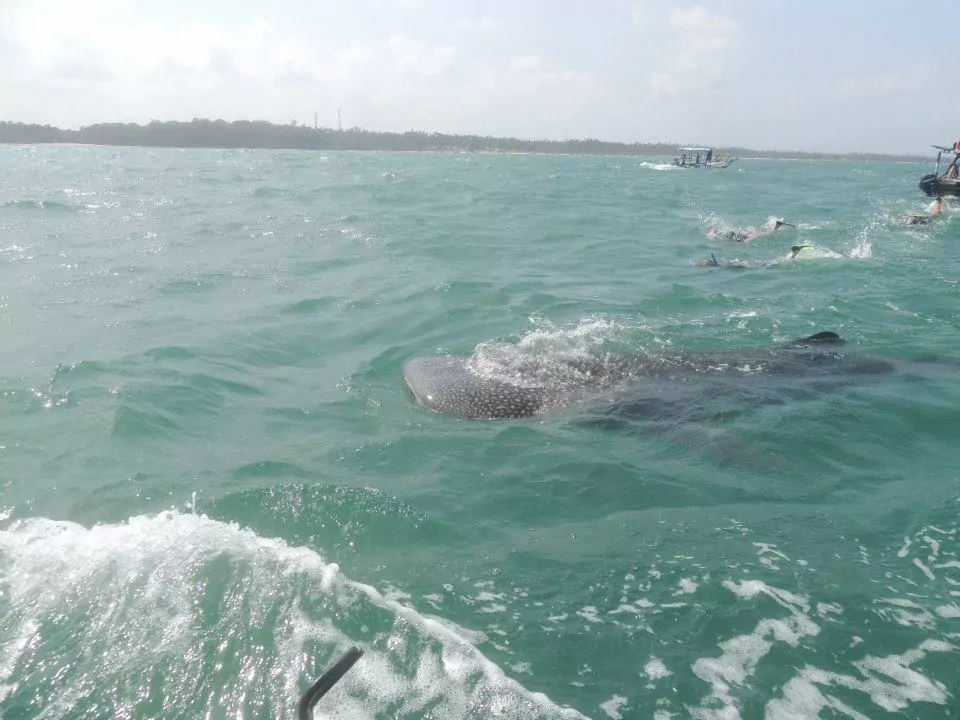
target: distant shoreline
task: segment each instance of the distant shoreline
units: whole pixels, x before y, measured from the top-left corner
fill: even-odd
[[[190,122],[154,121],[145,125],[129,123],[96,124],[76,130],[67,130],[45,125],[0,121],[0,143],[9,144],[217,149],[273,149],[327,151],[431,152],[656,157],[674,157],[678,143],[621,143],[593,139],[545,140],[408,131],[401,133],[377,132],[354,128],[343,130],[310,127],[296,124],[278,125],[262,121],[235,121],[196,119]],[[797,151],[752,150],[748,148],[719,146],[714,149],[727,157],[746,159],[862,161],[913,163],[931,162],[930,157],[876,153],[825,153]]]

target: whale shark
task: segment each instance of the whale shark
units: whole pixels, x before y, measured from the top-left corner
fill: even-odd
[[[594,354],[557,360],[545,368],[532,360],[507,369],[486,367],[475,357],[433,356],[410,359],[403,368],[404,380],[418,403],[429,411],[470,420],[504,420],[552,415],[576,407],[592,415],[602,425],[607,417],[694,421],[741,411],[745,405],[782,402],[828,390],[865,376],[889,375],[898,371],[899,364],[894,360],[843,351],[844,341],[836,332],[824,331],[788,342],[746,349],[705,352],[677,350],[612,354]]]

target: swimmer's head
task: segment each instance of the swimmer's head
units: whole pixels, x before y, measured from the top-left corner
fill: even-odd
[[[785,225],[784,221],[780,220],[777,220],[774,225],[774,229],[778,229],[784,225]]]

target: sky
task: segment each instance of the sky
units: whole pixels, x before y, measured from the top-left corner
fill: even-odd
[[[950,82],[955,48],[949,28],[959,7],[954,0],[565,0],[167,0],[163,3],[127,0],[0,0],[0,119],[76,128],[94,123],[213,118],[313,123],[315,111],[321,126],[336,127],[338,110],[344,126],[386,131],[416,130],[552,139],[591,137],[616,141],[665,142],[831,152],[931,153],[930,144],[950,144],[960,136],[960,102]]]

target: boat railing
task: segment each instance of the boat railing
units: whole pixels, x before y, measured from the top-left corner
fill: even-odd
[[[941,177],[940,170],[942,158],[944,154],[953,155],[949,166],[952,166],[960,155],[960,151],[955,148],[950,148],[936,145],[932,145],[932,147],[938,150],[936,164],[934,173],[937,177]],[[948,166],[944,172],[944,176],[949,171],[950,167]]]
[[[340,659],[317,679],[301,696],[298,706],[298,720],[313,720],[313,708],[324,695],[329,691],[358,660],[364,652],[361,648],[351,647]]]

